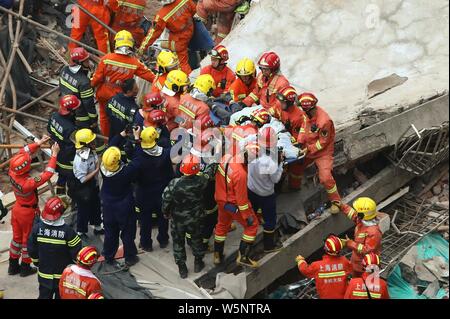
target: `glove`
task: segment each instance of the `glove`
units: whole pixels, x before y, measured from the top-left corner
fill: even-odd
[[[296,263],[299,264],[300,262],[305,260],[305,258],[303,256],[299,255],[295,258]]]
[[[245,116],[242,116],[238,119],[237,124],[241,124],[245,122],[250,120],[250,119],[249,117],[244,115]]]
[[[227,80],[225,79],[223,79],[219,82],[218,87],[218,88],[225,89],[226,87]]]
[[[254,222],[254,220],[252,216],[251,216],[247,218],[246,221],[248,226],[252,226]]]

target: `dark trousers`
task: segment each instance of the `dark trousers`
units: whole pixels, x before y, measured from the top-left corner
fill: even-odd
[[[269,196],[264,197],[258,195],[254,193],[250,190],[248,190],[248,196],[251,202],[253,208],[256,214],[258,209],[261,209],[262,211],[264,222],[264,230],[269,231],[274,231],[276,224],[276,216],[277,218],[276,210],[276,195],[275,193]]]
[[[153,242],[151,237],[152,233],[153,221],[152,215],[156,214],[157,217],[158,233],[157,239],[160,244],[166,244],[169,239],[168,231],[169,225],[168,220],[164,218],[161,212],[162,198],[162,189],[154,192],[148,193],[143,193],[139,191],[137,196],[138,206],[140,209],[140,214],[139,218],[140,224],[140,245],[146,248],[151,247]]]
[[[102,221],[101,216],[101,208],[99,194],[99,190],[95,183],[94,179],[86,183],[82,184],[76,180],[74,181],[70,181],[78,185],[71,185],[74,190],[74,198],[77,204],[78,209],[77,218],[77,232],[86,233],[88,232],[88,225],[90,222],[91,225],[100,226]]]
[[[193,221],[186,223],[186,220],[178,221],[173,218],[171,225],[171,230],[173,245],[173,250],[175,262],[177,264],[186,262],[185,237],[188,232],[191,237],[191,244],[193,255],[197,258],[201,259],[205,256],[205,251],[202,239],[201,230],[198,226],[199,221]]]
[[[60,299],[59,290],[59,279],[54,279],[52,280],[39,277],[38,282],[39,280],[39,294],[38,299]]]
[[[131,196],[120,202],[113,203],[109,202],[107,203],[103,202],[104,222],[105,237],[104,239],[103,254],[106,260],[110,260],[114,258],[119,246],[119,236],[122,241],[124,249],[124,254],[125,260],[135,257],[137,254],[137,249],[134,241],[136,236],[136,214],[134,210],[134,203]]]

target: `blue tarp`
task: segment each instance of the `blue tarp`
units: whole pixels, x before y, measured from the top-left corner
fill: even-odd
[[[443,257],[448,264],[449,256],[449,242],[444,239],[440,234],[435,233],[428,235],[423,238],[416,244],[418,256],[418,258],[424,260],[431,259],[436,256]],[[388,288],[391,299],[427,299],[427,297],[419,294],[414,290],[413,286],[402,278],[401,270],[399,265],[397,265],[388,277]],[[436,296],[436,298],[440,299],[446,295],[446,290],[440,289]]]

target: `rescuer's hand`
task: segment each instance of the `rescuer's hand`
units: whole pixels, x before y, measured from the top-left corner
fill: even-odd
[[[51,147],[52,156],[56,157],[58,154],[60,150],[60,147],[58,143],[54,143]]]
[[[299,264],[300,262],[305,260],[305,258],[303,256],[299,255],[295,258],[296,263]]]
[[[134,126],[133,129],[133,133],[135,140],[139,140],[140,139],[140,135],[142,130],[140,126]]]
[[[254,220],[252,216],[251,216],[247,218],[246,221],[248,226],[253,226]]]
[[[39,146],[43,145],[46,142],[50,140],[50,137],[46,135],[43,135],[41,139],[36,142],[38,145]]]

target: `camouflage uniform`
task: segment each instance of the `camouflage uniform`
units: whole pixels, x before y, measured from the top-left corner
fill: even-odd
[[[207,166],[205,170],[197,175],[191,176],[184,176],[172,180],[166,188],[162,196],[162,210],[165,215],[171,215],[172,219],[171,226],[171,232],[173,243],[174,256],[176,264],[185,263],[186,259],[185,242],[185,234],[190,232],[192,239],[192,245],[193,255],[197,258],[203,258],[205,254],[205,250],[202,240],[202,233],[201,222],[204,217],[204,192],[210,180],[214,178],[217,164],[212,164]]]

